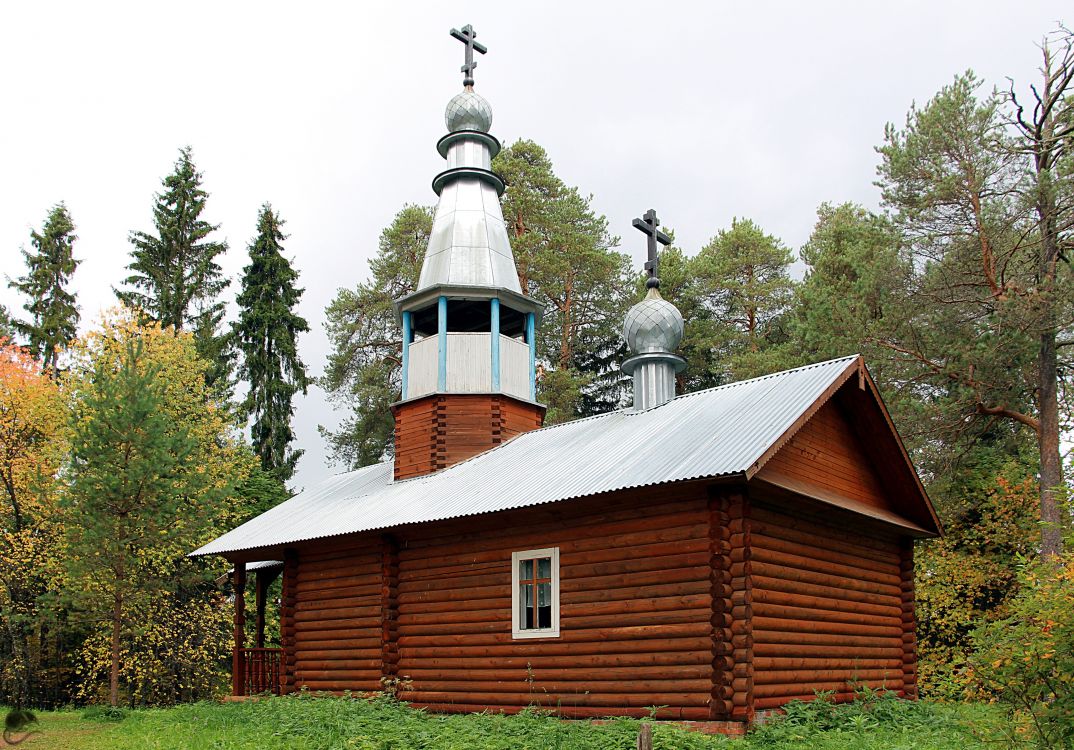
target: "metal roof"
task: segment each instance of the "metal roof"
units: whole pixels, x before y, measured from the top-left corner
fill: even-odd
[[[617,490],[671,482],[746,473],[835,384],[859,364],[855,355],[688,394],[646,411],[621,410],[524,433],[509,442],[434,474],[393,482],[393,462],[385,462],[332,477],[194,551],[192,555],[228,553],[325,537],[532,506]]]

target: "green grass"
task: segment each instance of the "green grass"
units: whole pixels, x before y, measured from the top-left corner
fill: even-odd
[[[41,712],[40,732],[22,746],[34,750],[77,748],[90,750],[458,750],[633,750],[640,722],[635,720],[620,720],[598,725],[585,722],[564,722],[533,711],[516,716],[490,715],[445,716],[428,714],[382,700],[373,701],[319,698],[309,696],[226,704],[200,703],[172,708],[131,711],[119,721],[105,713],[89,711]],[[792,707],[787,716],[769,722],[744,739],[707,736],[656,723],[653,746],[659,750],[759,750],[763,748],[826,750],[884,749],[959,750],[985,746],[985,737],[994,736],[999,714],[987,707],[871,698],[849,706],[833,707],[825,705]]]

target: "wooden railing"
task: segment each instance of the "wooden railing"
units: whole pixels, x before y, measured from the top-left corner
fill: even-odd
[[[281,665],[283,649],[277,648],[246,648],[241,650],[241,660],[243,664],[244,684],[244,695],[254,695],[262,693],[271,693],[279,696],[281,689]]]

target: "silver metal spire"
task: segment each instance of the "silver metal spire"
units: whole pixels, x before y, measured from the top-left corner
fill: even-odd
[[[473,90],[473,50],[484,53],[487,49],[473,41],[476,34],[468,24],[460,32],[452,29],[452,36],[467,44],[464,90],[451,99],[446,108],[445,120],[449,133],[438,142],[438,152],[446,159],[448,168],[434,179],[433,187],[439,198],[429,243],[419,279],[417,292],[441,285],[499,288],[521,294],[521,288],[499,200],[505,188],[502,178],[491,171],[491,161],[500,151],[500,143],[488,133],[492,120],[492,111],[487,101]]]

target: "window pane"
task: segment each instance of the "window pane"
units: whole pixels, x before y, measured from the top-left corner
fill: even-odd
[[[520,577],[523,579],[532,579],[533,575],[533,560],[531,559],[521,561],[520,572]]]
[[[520,605],[521,609],[520,616],[520,621],[522,629],[531,629],[537,626],[533,622],[534,609],[533,611],[533,588],[532,584],[528,585],[523,584],[521,587]]]
[[[540,558],[538,561],[538,578],[551,578],[551,558]]]
[[[547,583],[538,584],[538,606],[540,607],[551,606],[551,584]]]

